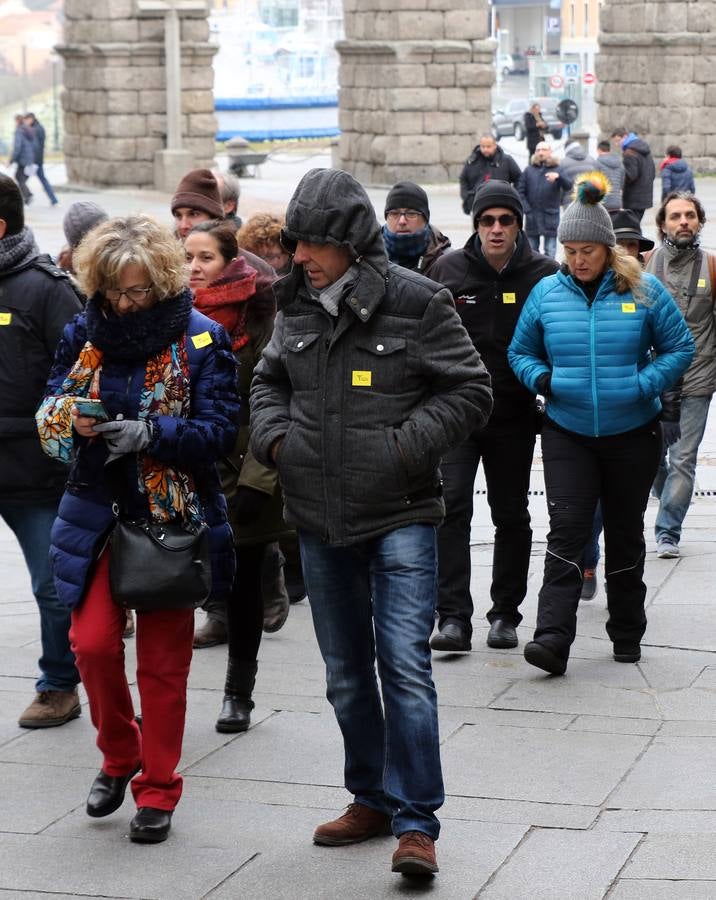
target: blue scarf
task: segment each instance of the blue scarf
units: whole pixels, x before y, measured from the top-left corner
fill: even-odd
[[[382,230],[385,245],[390,261],[407,268],[414,268],[428,247],[430,239],[430,225],[428,224],[420,231],[413,233],[394,233],[389,230],[386,223]]]

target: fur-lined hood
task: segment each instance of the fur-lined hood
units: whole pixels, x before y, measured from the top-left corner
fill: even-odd
[[[555,168],[559,167],[559,160],[554,156],[549,156],[546,160],[542,161],[538,161],[536,153],[531,157],[530,164],[538,167],[551,168]]]

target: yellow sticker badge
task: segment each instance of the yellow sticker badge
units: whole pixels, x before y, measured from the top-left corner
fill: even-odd
[[[370,387],[372,383],[372,371],[362,371],[354,370],[352,373],[352,386],[359,387]]]
[[[621,304],[622,312],[627,313],[632,313],[636,312],[636,304],[633,302],[625,302]]]
[[[191,339],[193,344],[196,349],[200,349],[209,345],[212,343],[212,339],[211,334],[207,331],[206,331],[191,337]]]
[[[0,326],[6,326],[11,324],[12,318],[12,313],[8,312],[0,313]]]
[[[516,303],[516,297],[515,293],[503,293],[502,298],[504,304],[512,304]]]
[[[699,278],[697,282],[697,287],[700,288],[706,288],[706,279],[704,278]]]

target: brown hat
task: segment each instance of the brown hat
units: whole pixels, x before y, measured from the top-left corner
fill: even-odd
[[[181,207],[187,207],[205,212],[214,218],[223,219],[225,215],[216,178],[209,169],[193,169],[183,177],[178,186],[171,203],[172,212]]]

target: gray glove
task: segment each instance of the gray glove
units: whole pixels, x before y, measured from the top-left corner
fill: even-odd
[[[94,425],[93,430],[103,435],[109,450],[108,462],[127,454],[140,452],[148,446],[152,435],[151,426],[146,421],[128,420],[117,420]]]

